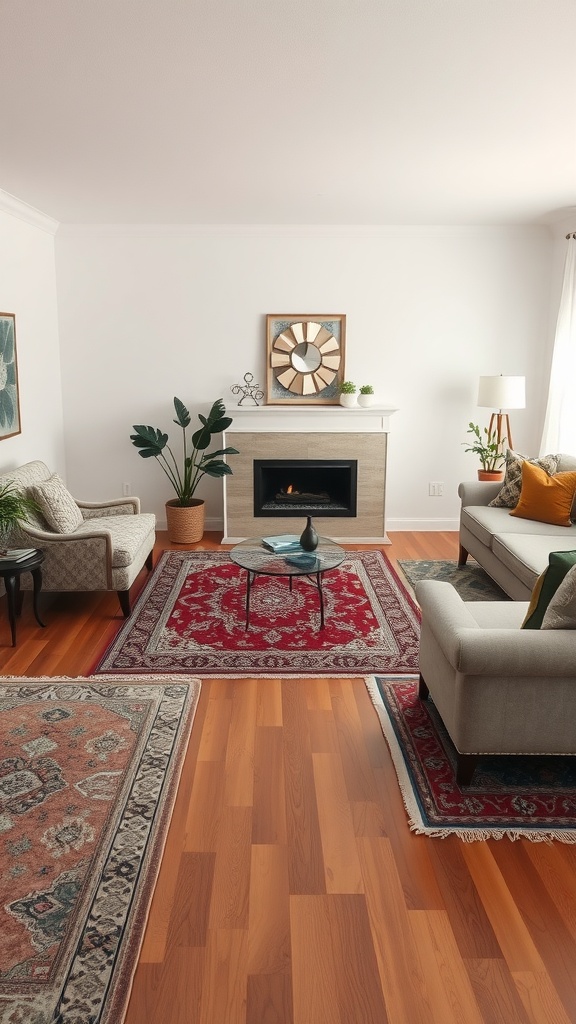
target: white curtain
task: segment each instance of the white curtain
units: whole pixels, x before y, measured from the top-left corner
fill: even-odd
[[[576,453],[576,234],[571,233],[568,237],[563,283],[557,323],[550,378],[548,401],[540,451],[541,455],[559,452]]]

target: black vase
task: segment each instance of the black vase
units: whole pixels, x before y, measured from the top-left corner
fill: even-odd
[[[300,537],[300,546],[306,551],[313,551],[317,548],[319,539],[312,523],[312,517],[308,515],[306,526]]]

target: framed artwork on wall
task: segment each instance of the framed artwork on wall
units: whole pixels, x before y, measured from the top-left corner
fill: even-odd
[[[268,314],[266,318],[267,404],[339,404],[338,384],[344,380],[345,336],[346,316],[341,314]]]
[[[0,440],[21,433],[16,348],[15,315],[10,313],[0,313]]]

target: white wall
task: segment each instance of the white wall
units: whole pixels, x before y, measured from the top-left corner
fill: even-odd
[[[61,376],[57,315],[54,244],[55,222],[0,192],[0,311],[15,314],[21,429],[20,435],[0,440],[0,474],[34,459],[40,459],[65,478]]]
[[[58,231],[56,248],[68,484],[77,496],[96,499],[120,494],[124,481],[164,523],[164,501],[173,495],[157,464],[140,459],[129,440],[132,424],[144,422],[164,428],[178,444],[177,428],[171,424],[173,395],[180,397],[194,415],[222,395],[232,415],[236,400],[229,390],[248,371],[265,384],[265,313],[343,313],[347,315],[346,376],[359,384],[372,382],[381,401],[397,406],[389,441],[388,529],[455,529],[458,515],[457,484],[476,475],[475,456],[463,452],[469,420],[487,424],[490,411],[475,407],[479,374],[526,374],[528,409],[511,414],[515,447],[528,454],[537,451],[545,401],[543,374],[550,342],[550,295],[553,240],[548,228],[430,228],[134,227],[86,228],[69,226]],[[198,495],[207,498],[208,529],[222,525],[221,482],[205,480]],[[444,482],[444,497],[428,497],[428,481]]]

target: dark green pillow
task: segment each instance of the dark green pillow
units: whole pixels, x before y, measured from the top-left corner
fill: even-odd
[[[548,568],[540,575],[534,588],[526,616],[521,628],[540,629],[546,611],[551,600],[568,572],[576,563],[576,550],[550,552]]]

